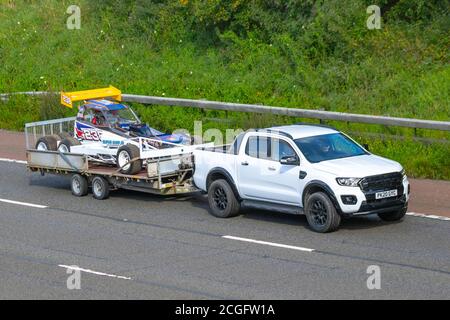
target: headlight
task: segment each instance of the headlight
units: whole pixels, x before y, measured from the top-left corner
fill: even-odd
[[[404,181],[408,178],[407,177],[406,173],[404,169],[402,169],[400,173],[401,173],[403,181]]]
[[[336,178],[337,183],[342,186],[353,187],[357,187],[359,182],[362,179],[358,178]]]

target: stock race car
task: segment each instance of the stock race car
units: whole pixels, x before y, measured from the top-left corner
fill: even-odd
[[[115,146],[123,144],[124,140],[134,137],[140,137],[151,138],[155,140],[154,145],[158,147],[166,147],[167,145],[158,142],[158,140],[170,143],[187,145],[191,143],[191,139],[189,136],[180,134],[171,134],[163,133],[141,122],[137,115],[133,111],[130,107],[119,102],[103,99],[89,100],[84,104],[80,106],[74,128],[74,136],[81,142],[102,142],[102,144]]]
[[[57,150],[64,153],[74,152],[88,155],[92,159],[104,163],[117,165],[123,173],[134,174],[141,170],[145,164],[144,160],[155,156],[169,156],[178,152],[187,152],[188,148],[185,148],[193,143],[191,136],[180,134],[171,134],[163,133],[143,123],[129,106],[121,103],[121,91],[111,86],[109,88],[89,90],[67,93],[61,92],[61,104],[71,108],[74,101],[85,101],[79,106],[77,116],[75,121],[73,134],[63,132],[56,135],[41,137],[36,144],[36,150]],[[113,98],[108,100],[105,98]]]

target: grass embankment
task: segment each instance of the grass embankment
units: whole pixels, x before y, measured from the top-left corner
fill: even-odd
[[[81,12],[81,30],[66,29],[66,10],[72,1],[43,0],[39,1],[2,1],[0,12],[0,92],[59,89],[69,90],[101,87],[111,84],[129,93],[261,104],[448,121],[450,117],[449,14],[446,1],[379,1],[383,15],[382,30],[367,30],[366,25],[368,1],[319,1],[236,1],[146,1],[132,0],[79,1]],[[449,133],[341,123],[331,123],[344,131],[363,132],[355,135],[361,142],[369,142],[374,152],[401,161],[412,176],[450,179],[450,145],[441,143],[424,143],[411,140],[414,136],[449,140]],[[143,119],[156,127],[166,130],[181,128],[192,129],[193,120],[207,119],[203,127],[247,127],[282,123],[297,122],[302,119],[248,115],[180,108],[135,106]],[[0,104],[0,128],[21,130],[24,123],[60,114],[42,111],[41,106],[52,102],[16,97]],[[405,141],[367,136],[366,132],[407,136]],[[61,114],[69,115],[76,111],[62,110]],[[218,122],[215,118],[228,118],[228,122]]]

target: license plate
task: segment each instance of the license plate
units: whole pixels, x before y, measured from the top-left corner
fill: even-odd
[[[393,189],[395,190],[384,191],[382,192],[378,192],[375,194],[375,198],[377,199],[381,199],[385,198],[394,197],[398,195],[397,189]]]

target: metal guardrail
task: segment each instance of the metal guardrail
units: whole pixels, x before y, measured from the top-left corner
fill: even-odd
[[[138,95],[130,94],[122,94],[123,101],[128,102],[134,102],[144,104],[164,105],[168,106],[191,107],[203,109],[220,110],[245,112],[260,113],[266,113],[304,118],[362,123],[423,129],[450,131],[450,121],[440,121],[393,117],[356,114],[337,112],[317,110],[292,108],[246,104],[231,103],[203,100],[199,100]],[[47,94],[46,92],[21,92],[13,94],[39,95]],[[6,99],[10,94],[1,94],[0,98]]]
[[[404,118],[345,113],[317,110],[280,107],[258,105],[230,103],[202,100],[197,100],[136,95],[128,94],[123,94],[122,97],[125,102],[135,102],[145,104],[166,105],[171,106],[192,107],[206,109],[234,111],[260,113],[266,113],[303,118],[310,118],[315,119],[343,121],[404,127],[450,131],[450,122]]]

